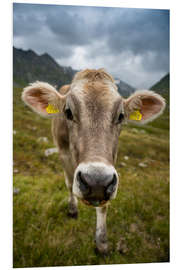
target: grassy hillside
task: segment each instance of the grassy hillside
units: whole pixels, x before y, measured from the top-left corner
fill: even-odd
[[[79,202],[79,220],[70,219],[67,215],[67,205],[68,193],[65,186],[62,168],[56,152],[46,158],[44,151],[48,148],[54,147],[50,132],[50,120],[42,118],[30,110],[22,103],[20,96],[22,89],[14,87],[14,161],[13,165],[14,175],[13,218],[13,253],[14,267],[53,266],[104,264],[142,263],[149,262],[169,262],[169,132],[167,126],[163,124],[164,118],[155,125],[148,125],[143,127],[125,126],[119,139],[119,152],[116,167],[120,177],[120,183],[117,197],[109,206],[107,222],[110,253],[106,258],[96,254],[94,250],[94,238],[96,217],[94,209]],[[40,137],[47,137],[46,141],[39,140]]]
[[[161,79],[161,80],[151,87],[151,91],[152,90],[158,93],[164,97],[166,101],[166,107],[164,113],[156,120],[151,123],[147,124],[150,126],[157,128],[159,127],[164,129],[164,130],[168,132],[169,130],[169,124],[170,118],[169,120],[170,112],[169,94],[170,88],[170,83],[169,78],[170,80],[170,75],[168,74]]]
[[[170,80],[170,75],[168,74],[164,76],[161,80],[151,87],[151,90],[153,90],[162,95],[163,95],[163,97],[167,100],[167,104],[169,104],[169,96]]]

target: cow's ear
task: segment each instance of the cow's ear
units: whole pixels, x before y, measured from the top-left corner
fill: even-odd
[[[153,120],[159,116],[164,111],[166,103],[165,102],[164,98],[162,97],[158,94],[148,90],[143,90],[141,91],[137,91],[124,101],[124,110],[126,119],[131,122],[136,122],[144,124]]]
[[[59,89],[59,93],[63,95],[66,95],[69,91],[71,86],[69,83],[68,85],[64,85]]]
[[[38,81],[36,82],[31,84],[25,88],[24,89],[22,93],[22,100],[32,109],[39,114],[45,117],[49,116],[53,116],[58,114],[62,112],[63,105],[65,104],[66,96],[62,96],[54,87],[47,83]]]

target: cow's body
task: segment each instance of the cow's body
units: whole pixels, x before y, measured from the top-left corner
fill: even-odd
[[[69,202],[69,215],[76,218],[78,213],[77,206],[77,198],[81,199],[84,203],[95,206],[97,215],[96,232],[96,244],[99,251],[106,254],[108,249],[106,234],[106,214],[108,202],[115,197],[117,192],[119,179],[114,166],[116,160],[118,139],[121,129],[121,124],[124,119],[128,120],[131,113],[138,110],[140,116],[140,122],[145,123],[157,117],[164,110],[165,104],[163,98],[151,91],[144,91],[136,93],[125,100],[118,93],[117,88],[112,77],[102,69],[100,70],[85,70],[77,73],[70,85],[63,86],[58,93],[53,87],[48,84],[38,82],[33,84],[25,89],[22,97],[26,104],[42,115],[48,115],[46,108],[51,103],[55,105],[61,113],[54,115],[52,122],[52,132],[54,141],[58,148],[65,175],[65,181],[70,193]]]

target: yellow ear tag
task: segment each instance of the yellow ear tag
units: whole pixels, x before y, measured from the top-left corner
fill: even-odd
[[[132,120],[140,121],[142,119],[142,115],[139,110],[137,110],[133,112],[129,115],[129,119]]]
[[[46,107],[46,111],[50,114],[57,113],[60,111],[51,104],[48,104],[48,107]]]

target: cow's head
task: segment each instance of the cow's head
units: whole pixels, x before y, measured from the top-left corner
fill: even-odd
[[[75,169],[73,185],[73,193],[85,202],[96,206],[104,204],[109,200],[115,198],[118,186],[118,175],[114,167],[117,153],[118,138],[124,121],[129,121],[141,123],[146,123],[154,119],[162,113],[165,107],[164,99],[159,95],[147,90],[136,92],[127,99],[122,98],[119,93],[112,77],[102,69],[98,70],[85,70],[77,73],[74,78],[71,85],[67,86],[68,90],[67,95],[62,95],[53,87],[47,83],[37,82],[25,88],[22,97],[25,103],[38,113],[44,116],[50,115],[47,109],[49,104],[54,106],[55,111],[54,115],[65,118],[69,136],[69,145]]]

